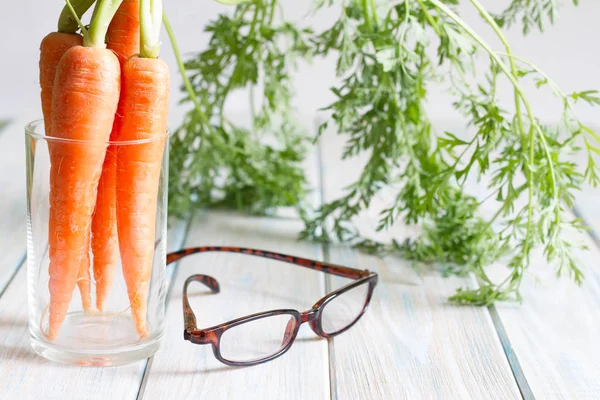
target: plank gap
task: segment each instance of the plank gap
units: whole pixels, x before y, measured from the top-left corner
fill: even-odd
[[[488,307],[489,313],[508,362],[518,387],[521,395],[524,400],[535,400],[535,397],[527,380],[515,351],[513,349],[510,340],[499,316],[496,307],[492,305]]]
[[[330,398],[333,400],[338,400],[337,381],[337,376],[335,364],[335,350],[334,339],[327,339],[328,349],[328,362],[329,366],[330,388]],[[331,276],[327,274],[324,274],[325,286],[326,295],[331,292],[333,287],[332,282]],[[329,247],[327,244],[323,244],[323,258],[325,262],[330,262]]]
[[[516,353],[513,348],[511,342],[502,322],[495,305],[491,305],[485,308],[489,315],[496,333],[500,342],[507,361],[522,398],[525,400],[536,400],[532,390],[522,369],[521,364]],[[472,275],[470,287],[479,287],[481,282]]]
[[[143,400],[144,395],[154,358],[154,356],[147,359],[144,367],[139,389],[135,400]],[[169,288],[168,288],[165,300],[165,316],[168,309],[169,303],[175,284],[180,261],[177,261],[173,266],[169,275]],[[187,239],[190,231],[194,213],[192,213],[187,219],[183,236],[182,236],[180,248],[185,245]]]
[[[317,199],[317,206],[320,207],[324,205],[325,199],[325,191],[323,163],[323,154],[322,137],[317,140],[316,152],[317,156],[317,187],[318,192]],[[337,389],[337,378],[335,364],[334,339],[327,339],[328,350],[327,355],[328,357],[330,397],[331,400],[338,400]],[[324,278],[325,296],[332,291],[332,282],[331,278],[328,274],[324,274]],[[330,262],[329,246],[324,242],[321,247],[323,260],[326,262]],[[318,130],[319,122],[315,120],[316,129]]]
[[[13,272],[12,273],[0,289],[0,298],[3,298],[2,297],[7,290],[10,285],[14,280],[20,270],[25,264],[26,258],[26,254],[24,253]]]
[[[148,381],[149,373],[149,372],[151,368],[154,357],[155,356],[151,356],[146,362],[144,369],[137,396],[136,395],[136,400],[142,400],[144,395],[146,386]]]
[[[491,305],[485,308],[489,315],[496,333],[500,342],[507,361],[522,398],[525,400],[535,400],[535,397],[524,373],[517,355],[512,346],[511,342],[498,313],[495,305]],[[481,282],[475,276],[471,274],[471,283],[467,286],[474,288],[480,287]]]

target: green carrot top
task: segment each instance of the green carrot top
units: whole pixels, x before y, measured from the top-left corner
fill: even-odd
[[[94,9],[89,29],[86,29],[79,17],[86,11],[82,11],[85,7],[89,8],[94,1],[90,0],[65,0],[67,4],[66,7],[68,14],[63,10],[66,16],[61,15],[59,22],[59,31],[68,31],[69,28],[72,32],[73,20],[78,25],[82,32],[83,38],[83,45],[87,47],[93,47],[106,48],[105,40],[109,25],[123,0],[98,0]]]
[[[105,48],[106,46],[105,40],[109,25],[122,2],[122,0],[98,0],[91,20],[89,32],[87,36],[84,33],[84,46],[93,47],[100,47]]]
[[[162,19],[163,9],[162,0],[140,0],[140,57],[145,58],[158,58],[160,51],[160,32],[162,24]]]
[[[67,4],[64,8],[59,19],[59,32],[74,33],[80,28],[84,39],[84,46],[106,48],[105,38],[111,21],[123,0],[98,0],[94,9],[89,30],[85,28],[80,18],[91,6],[96,0],[65,0]],[[140,58],[157,58],[160,52],[160,32],[162,24],[163,9],[162,0],[140,0]]]
[[[60,15],[58,23],[58,32],[67,33],[75,33],[79,29],[79,25],[78,21],[88,10],[95,2],[95,0],[72,0],[67,3],[64,7]],[[71,7],[72,8],[75,14],[71,11]]]

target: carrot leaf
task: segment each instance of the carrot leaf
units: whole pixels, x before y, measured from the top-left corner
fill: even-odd
[[[94,4],[95,0],[66,0],[66,4],[61,12],[58,23],[58,32],[69,33],[74,33],[81,28],[82,32],[86,31],[80,19],[90,7]]]
[[[337,80],[331,82],[332,101],[324,105],[316,95],[314,108],[328,111],[318,133],[328,129],[345,139],[341,157],[362,165],[361,172],[338,197],[302,214],[305,224],[304,239],[345,242],[369,251],[398,253],[417,262],[444,265],[442,273],[470,274],[478,278],[478,289],[462,288],[450,299],[461,304],[489,305],[497,301],[520,300],[519,288],[531,265],[532,253],[539,252],[558,275],[568,275],[578,284],[583,278],[578,255],[582,244],[572,242],[572,232],[586,230],[570,210],[584,184],[600,185],[600,135],[582,122],[574,109],[578,105],[600,106],[600,92],[585,89],[568,95],[537,66],[515,55],[502,28],[521,22],[524,35],[555,21],[558,9],[556,0],[512,0],[504,13],[493,16],[479,0],[422,0],[387,2],[375,0],[316,0],[313,12],[336,5],[340,13],[325,29],[317,32],[286,19],[279,0],[257,0],[236,6],[235,11],[223,13],[208,24],[209,46],[184,64],[193,91],[187,90],[183,102],[191,102],[203,112],[190,111],[172,141],[170,181],[170,211],[189,211],[190,207],[226,207],[265,213],[272,207],[285,205],[300,206],[303,200],[302,149],[298,125],[292,118],[293,82],[291,77],[299,59],[335,57]],[[453,106],[464,118],[463,124],[443,136],[436,132],[428,100],[431,88],[446,83]],[[378,212],[377,231],[391,231],[396,223],[418,226],[420,234],[417,238],[380,243],[361,233],[354,221],[366,211]],[[548,90],[562,110],[554,127],[542,124],[533,106],[528,90]],[[250,127],[228,120],[225,105],[242,90],[250,92]],[[501,43],[502,51],[495,50],[458,12],[458,5],[468,3]],[[488,276],[488,266],[503,261],[509,272],[500,280]],[[507,86],[513,93],[509,103],[496,94]],[[588,161],[572,162],[583,151]],[[373,208],[386,201],[379,211]]]
[[[184,79],[185,97],[183,101],[193,105],[180,128],[173,134],[170,158],[170,214],[183,215],[193,206],[200,207],[206,206],[244,210],[262,215],[282,206],[296,206],[302,202],[306,193],[306,177],[302,165],[308,140],[307,136],[293,116],[292,107],[291,76],[284,66],[303,56],[308,48],[307,38],[310,31],[297,28],[287,21],[274,21],[276,2],[254,1],[239,6],[233,16],[222,16],[206,28],[212,35],[209,47],[180,67]],[[224,102],[229,94],[251,87],[258,106],[250,121],[244,124],[226,115]],[[178,59],[180,55],[170,25],[165,17],[164,24]],[[264,85],[257,86],[258,74],[263,76]],[[265,138],[278,138],[272,143],[265,143]]]
[[[0,120],[0,132],[1,132],[7,127],[8,127],[11,121],[9,120]]]

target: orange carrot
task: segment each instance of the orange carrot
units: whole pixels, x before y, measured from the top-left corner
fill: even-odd
[[[92,221],[92,237],[91,242],[94,258],[93,265],[94,277],[96,285],[96,308],[102,312],[113,280],[115,268],[119,261],[118,241],[116,219],[116,146],[109,146],[107,150],[98,187],[96,206]],[[113,133],[111,133],[111,140],[115,130],[113,126]]]
[[[139,53],[140,45],[140,17],[139,0],[123,0],[123,1],[110,24],[107,36],[107,47],[115,52],[119,59],[121,66],[129,58],[134,55]]]
[[[115,268],[119,261],[119,253],[116,220],[116,146],[109,146],[104,163],[102,175],[99,183],[96,206],[92,223],[92,249],[94,256],[94,264],[93,268],[96,285],[96,307],[102,311],[113,280]],[[122,66],[129,57],[139,52],[140,31],[139,22],[139,0],[124,0],[110,23],[107,36],[108,40],[108,49],[113,50],[119,59]],[[123,112],[120,102],[110,137],[113,141],[117,138]]]
[[[56,71],[60,60],[64,54],[69,48],[83,44],[83,37],[76,33],[78,27],[77,23],[72,16],[68,6],[65,6],[59,19],[58,26],[58,32],[51,33],[43,39],[40,48],[40,79],[42,108],[44,119],[44,124],[46,133],[49,137],[52,121],[52,96]],[[78,281],[82,296],[82,301],[84,306],[84,310],[89,311],[90,297],[90,286],[85,284],[85,276],[81,276]],[[78,17],[84,14],[94,2],[94,0],[75,0],[71,3]],[[86,263],[84,258],[84,262],[81,266],[80,271],[83,275]],[[89,269],[89,252],[87,254],[87,265]]]
[[[133,317],[138,334],[142,337],[148,336],[147,319],[146,315],[149,284],[153,264],[158,187],[163,152],[166,140],[169,92],[169,72],[166,64],[163,60],[133,56],[125,63],[122,73],[122,89],[123,119],[119,137],[120,141],[143,139],[155,139],[143,144],[119,146],[117,157],[117,224],[122,265]]]
[[[40,46],[40,60],[39,64],[40,74],[41,97],[42,109],[46,134],[50,135],[50,130],[52,118],[52,95],[57,66],[64,53],[70,48],[82,44],[83,40],[82,36],[78,34],[57,32],[52,32],[43,39]]]
[[[68,140],[51,142],[49,146],[51,167],[50,174],[49,250],[50,262],[49,268],[50,312],[48,338],[55,339],[66,316],[81,266],[89,252],[88,244],[92,213],[95,207],[97,186],[102,170],[107,144],[112,127],[120,93],[120,66],[117,58],[112,51],[106,49],[104,43],[108,23],[116,11],[120,1],[101,1],[97,4],[89,32],[83,28],[84,46],[75,46],[66,51],[58,65],[53,89],[51,132],[52,136]]]
[[[52,94],[57,65],[64,54],[69,48],[83,44],[83,37],[77,33],[78,26],[71,14],[69,9],[66,5],[63,9],[58,22],[58,31],[48,34],[42,41],[40,47],[40,60],[39,65],[42,109],[46,134],[49,135],[49,130],[51,126],[52,100]],[[95,0],[75,0],[71,2],[78,17],[84,14],[91,6]]]
[[[77,283],[81,296],[83,310],[86,312],[90,312],[92,308],[91,301],[91,287],[90,264],[90,256],[89,252],[90,240],[90,236],[89,231],[86,235],[86,242],[84,246],[84,252],[79,271],[78,276]]]

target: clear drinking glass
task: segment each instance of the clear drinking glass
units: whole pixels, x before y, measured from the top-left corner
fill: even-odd
[[[165,274],[166,250],[168,168],[168,132],[155,139],[124,142],[113,142],[99,143],[90,141],[70,140],[46,136],[43,121],[36,121],[26,125],[27,177],[27,252],[29,327],[31,345],[36,352],[49,359],[64,363],[84,365],[119,365],[147,358],[156,352],[163,332],[165,308],[166,285]],[[114,277],[101,312],[96,308],[96,290],[93,270],[94,256],[92,250],[82,255],[80,264],[87,266],[89,256],[89,279],[78,273],[78,280],[88,280],[91,288],[91,305],[85,312],[81,292],[77,284],[73,288],[69,305],[57,335],[53,338],[49,338],[50,304],[51,297],[49,268],[52,260],[54,268],[62,273],[68,268],[52,249],[74,242],[61,241],[62,237],[54,237],[50,240],[49,235],[60,231],[55,228],[50,231],[50,193],[52,165],[54,161],[54,179],[69,179],[69,172],[82,167],[76,164],[86,156],[92,163],[91,171],[98,169],[98,154],[103,154],[104,149],[115,154],[141,154],[145,152],[163,153],[156,203],[156,217],[152,264],[149,281],[146,307],[147,335],[141,337],[133,320],[127,289],[123,275],[120,255],[114,270]],[[97,190],[94,182],[100,177],[87,174],[93,177],[85,182],[79,182],[72,186],[73,193]],[[153,199],[147,198],[144,202],[153,208]],[[144,173],[140,173],[133,182],[137,182]],[[53,277],[53,283],[64,275]],[[131,226],[131,236],[137,232]],[[124,183],[117,180],[117,188]],[[55,207],[55,211],[61,212],[60,207]],[[129,225],[118,229],[130,229]],[[82,216],[88,211],[80,210]],[[59,292],[62,297],[67,291]]]

